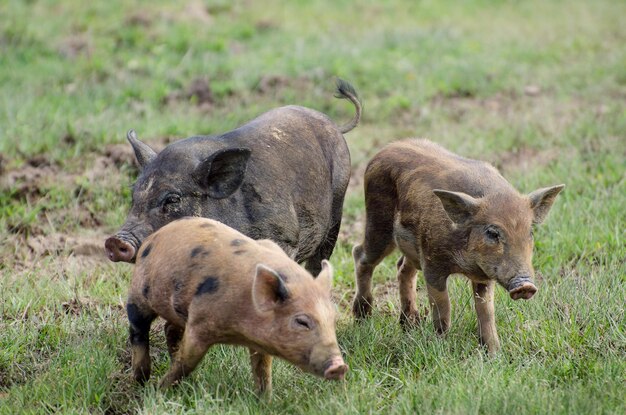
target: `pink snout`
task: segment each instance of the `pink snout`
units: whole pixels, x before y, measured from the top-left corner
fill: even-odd
[[[105,242],[105,248],[108,259],[114,262],[122,261],[131,263],[134,259],[136,251],[132,244],[117,237],[113,236],[108,238]]]
[[[510,291],[509,290],[510,297],[514,300],[523,299],[527,300],[533,297],[533,296],[538,290],[535,285],[530,282],[525,282],[520,285]]]
[[[328,380],[343,380],[347,371],[348,371],[348,366],[346,365],[341,357],[334,357],[328,365],[324,372],[324,378]]]

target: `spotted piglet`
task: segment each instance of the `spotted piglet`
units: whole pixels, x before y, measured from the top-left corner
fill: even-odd
[[[249,348],[252,370],[258,394],[271,393],[271,356],[281,357],[308,372],[334,380],[342,380],[348,368],[341,356],[335,333],[335,309],[330,296],[332,268],[326,260],[319,275],[314,277],[287,256],[279,246],[268,240],[256,241],[219,222],[203,218],[186,218],[169,223],[148,237],[139,250],[127,304],[132,352],[133,377],[142,384],[150,377],[149,334],[150,325],[157,316],[166,319],[165,334],[172,365],[158,386],[167,388],[192,372],[211,345],[219,343],[241,345]]]

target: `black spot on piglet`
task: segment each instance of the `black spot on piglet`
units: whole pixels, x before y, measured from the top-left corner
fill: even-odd
[[[204,249],[202,246],[197,246],[193,248],[191,252],[190,257],[193,258],[200,254],[201,253],[203,253]]]
[[[219,282],[217,278],[212,276],[209,276],[205,278],[205,280],[198,287],[196,293],[196,295],[208,294],[213,293],[217,291],[219,286]]]
[[[173,307],[174,311],[184,320],[186,321],[188,317],[188,315],[187,311],[179,302],[175,301],[174,300]]]
[[[151,323],[154,319],[154,315],[146,315],[142,313],[137,305],[132,303],[128,303],[126,308],[127,310],[127,314],[130,325],[130,340],[131,344],[140,344],[147,343]]]
[[[234,247],[240,246],[245,243],[245,241],[241,239],[235,239],[231,241],[230,245]]]

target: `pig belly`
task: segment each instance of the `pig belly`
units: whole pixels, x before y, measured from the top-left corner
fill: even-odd
[[[397,222],[394,226],[394,238],[396,245],[401,252],[414,264],[420,264],[420,256],[419,249],[417,244],[417,240],[413,232],[404,227]]]
[[[189,304],[178,301],[176,296],[170,295],[168,300],[161,302],[159,301],[150,303],[150,306],[156,314],[171,324],[180,328],[184,329],[187,322]]]

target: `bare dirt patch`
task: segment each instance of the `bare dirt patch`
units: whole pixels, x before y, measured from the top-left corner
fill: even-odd
[[[163,100],[163,105],[169,105],[178,102],[191,102],[203,110],[211,110],[215,102],[215,101],[208,78],[196,78],[183,90],[174,91],[166,96]]]
[[[59,53],[66,58],[70,59],[74,59],[80,56],[91,56],[93,49],[92,41],[87,34],[74,34],[63,39],[58,47]]]
[[[305,90],[310,89],[313,85],[312,81],[308,76],[290,77],[280,75],[269,74],[261,77],[254,89],[254,91],[261,95],[276,94],[287,88],[299,90]]]
[[[126,17],[125,22],[126,26],[135,26],[142,27],[146,28],[151,26],[155,17],[145,10],[137,10]]]
[[[69,169],[43,156],[32,157],[19,166],[9,169],[5,168],[7,163],[2,159],[3,173],[0,177],[0,192],[8,203],[2,208],[8,215],[5,222],[6,231],[0,253],[1,263],[16,270],[32,269],[44,257],[71,257],[81,267],[90,267],[93,262],[106,261],[103,242],[109,230],[103,229],[103,220],[96,207],[99,199],[108,191],[119,191],[127,180],[127,169],[137,168],[134,154],[130,145],[116,144],[107,146],[101,155],[95,154],[77,162]],[[154,147],[163,148],[162,138]],[[72,201],[67,203],[59,202],[68,198]]]
[[[338,240],[349,245],[355,244],[361,241],[364,234],[365,228],[365,212],[360,212],[354,217],[342,217],[342,222],[339,233]]]
[[[68,235],[59,233],[48,235],[38,235],[30,237],[25,240],[26,246],[30,249],[31,253],[39,257],[48,255],[57,256],[63,254],[67,255],[86,256],[93,256],[105,258],[105,253],[103,243],[104,235],[78,236]]]
[[[29,160],[21,167],[11,170],[5,172],[0,179],[0,187],[9,191],[12,198],[19,199],[30,199],[43,196],[44,189],[49,186],[58,175],[60,169],[58,165],[53,164],[39,155]]]
[[[542,150],[530,147],[522,147],[500,153],[495,156],[492,163],[499,170],[504,173],[515,171],[525,171],[546,166],[555,160],[562,156],[562,151],[556,148]]]
[[[437,95],[431,100],[430,105],[434,108],[443,110],[449,113],[452,119],[456,121],[461,121],[465,115],[477,109],[485,110],[489,112],[498,114],[504,116],[512,114],[515,103],[519,98],[514,92],[509,93],[501,93],[485,98],[477,98],[473,96],[449,96]]]
[[[182,16],[186,19],[204,24],[209,24],[213,21],[213,17],[210,12],[208,8],[204,1],[199,0],[193,0],[188,2],[182,14]]]

